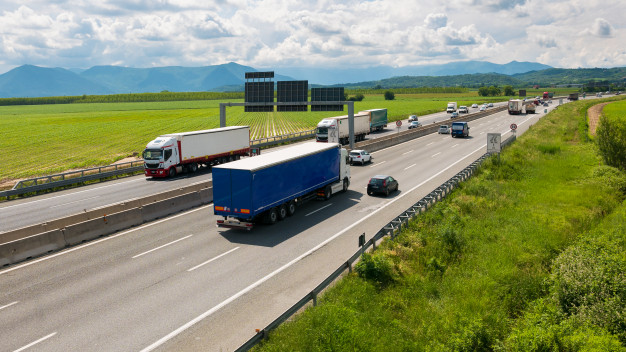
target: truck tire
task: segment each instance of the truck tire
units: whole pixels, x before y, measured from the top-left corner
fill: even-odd
[[[296,204],[293,200],[289,202],[287,206],[287,214],[288,216],[292,216],[295,214],[296,210]]]
[[[330,185],[327,185],[324,190],[324,200],[326,201],[330,199],[332,194],[332,189]]]
[[[344,179],[343,182],[343,192],[347,192],[349,186],[349,182],[348,179]]]
[[[276,207],[274,207],[267,211],[265,218],[265,223],[270,224],[275,224],[278,220],[278,211]]]
[[[284,220],[288,215],[288,213],[287,208],[285,204],[282,204],[278,209],[278,214],[279,220]]]
[[[175,167],[171,167],[169,170],[169,177],[172,178],[176,176],[176,169]]]

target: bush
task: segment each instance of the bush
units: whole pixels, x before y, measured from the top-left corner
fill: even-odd
[[[384,96],[385,100],[394,100],[395,98],[395,94],[391,91],[385,91]]]
[[[382,286],[385,286],[395,281],[396,275],[394,265],[391,259],[382,252],[375,252],[374,254],[364,253],[360,261],[356,264],[355,269],[358,275],[368,280],[371,280]]]
[[[626,171],[626,118],[610,118],[604,115],[600,116],[600,122],[596,131],[597,135],[597,142],[600,153],[606,164],[620,169]]]

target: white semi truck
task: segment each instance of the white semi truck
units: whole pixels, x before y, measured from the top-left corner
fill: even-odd
[[[447,107],[446,112],[449,113],[456,112],[457,110],[457,103],[455,102],[449,102],[447,105]]]
[[[317,142],[337,141],[342,144],[349,144],[349,134],[348,115],[344,116],[331,117],[326,118],[319,122],[317,126],[316,137]],[[354,114],[354,130],[355,142],[364,140],[366,135],[370,133],[370,115],[365,112],[359,112],[358,114]],[[337,136],[328,135],[336,132]]]
[[[146,177],[172,177],[184,171],[195,172],[200,165],[209,166],[239,159],[242,155],[249,155],[250,149],[250,139],[249,126],[233,126],[206,130],[161,135],[154,140],[148,143],[143,153]]]

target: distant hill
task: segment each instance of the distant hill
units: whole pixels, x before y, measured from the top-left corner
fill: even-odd
[[[624,82],[626,79],[626,67],[617,67],[615,68],[588,68],[568,69],[552,68],[544,70],[527,72],[513,75],[513,77],[522,81],[532,84],[551,85],[566,84],[570,84],[574,83],[581,84],[589,83],[591,81],[597,81]]]
[[[508,75],[492,73],[486,74],[469,74],[445,76],[405,76],[389,78],[381,80],[356,83],[343,85],[347,88],[372,88],[378,86],[386,88],[403,88],[426,87],[450,87],[459,86],[471,88],[479,88],[477,87],[496,85],[501,86],[505,85],[520,86],[526,86],[525,82]]]

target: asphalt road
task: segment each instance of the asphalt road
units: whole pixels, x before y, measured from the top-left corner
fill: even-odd
[[[0,203],[0,233],[12,230],[95,209],[141,197],[211,180],[211,172],[207,169],[202,169],[197,174],[184,174],[172,179],[153,179],[140,175],[47,194],[34,197],[20,199],[8,202]],[[420,121],[425,125],[448,119],[450,114],[442,112],[420,117]],[[384,131],[372,133],[366,138],[371,139],[382,137],[399,132],[395,125],[391,124]],[[405,120],[400,130],[406,130],[409,123]],[[470,109],[472,113],[479,109]],[[506,103],[496,103],[497,106]]]
[[[504,140],[510,135],[509,126],[513,121],[519,126],[517,134],[521,134],[544,114],[510,116],[506,111],[470,123],[470,138],[458,139],[446,135],[432,134],[373,153],[374,163],[352,167],[352,183],[348,192],[336,195],[327,202],[312,201],[299,208],[294,216],[272,226],[260,226],[249,232],[216,228],[211,205],[199,208],[0,271],[0,351],[36,350],[41,351],[115,351],[184,350],[230,351],[235,349],[310,291],[357,250],[358,236],[365,232],[367,240],[389,221],[446,180],[486,152],[486,133],[501,132]],[[365,191],[368,178],[377,173],[387,173],[399,179],[400,190],[387,198],[367,196]]]

